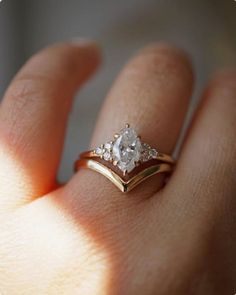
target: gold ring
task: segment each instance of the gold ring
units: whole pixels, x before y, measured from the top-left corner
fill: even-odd
[[[103,175],[119,188],[123,192],[127,192],[131,190],[146,179],[158,173],[169,172],[173,171],[175,160],[169,155],[161,153],[146,143],[141,142],[141,138],[137,134],[133,128],[126,124],[125,128],[114,135],[114,139],[100,146],[93,150],[84,152],[80,154],[80,158],[75,162],[75,171],[77,171],[81,168],[87,168],[95,171]]]

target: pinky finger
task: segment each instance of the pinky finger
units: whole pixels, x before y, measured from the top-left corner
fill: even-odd
[[[176,172],[173,178],[172,184],[181,187],[190,193],[183,195],[187,198],[185,201],[182,193],[179,201],[186,204],[196,204],[196,198],[200,206],[204,205],[213,207],[223,203],[228,204],[235,199],[236,191],[236,95],[236,71],[228,70],[216,75],[209,84],[206,90],[201,104],[190,129],[188,136],[184,145]]]

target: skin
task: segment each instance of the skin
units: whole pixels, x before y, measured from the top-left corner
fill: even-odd
[[[222,294],[234,294],[236,290],[236,174],[236,71],[232,69],[216,73],[207,86],[198,109],[190,126],[183,144],[176,169],[164,188],[162,175],[154,176],[127,194],[122,194],[104,177],[92,171],[80,169],[66,185],[58,186],[56,178],[64,140],[67,120],[75,92],[92,74],[100,63],[99,49],[93,42],[68,44],[59,44],[46,49],[33,56],[14,78],[5,95],[0,108],[0,295],[84,294],[111,295]],[[142,139],[165,153],[172,153],[179,137],[192,92],[193,78],[191,65],[185,53],[166,44],[152,44],[139,52],[124,68],[108,95],[102,108],[91,143],[92,148],[107,141],[128,122],[142,135]]]

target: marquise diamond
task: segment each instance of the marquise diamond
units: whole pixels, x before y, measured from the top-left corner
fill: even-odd
[[[132,171],[139,163],[143,163],[148,161],[152,159],[157,159],[158,155],[158,150],[154,149],[149,145],[145,143],[142,143],[139,137],[135,131],[131,128],[127,126],[127,127],[121,130],[120,133],[115,136],[115,140],[106,143],[95,149],[94,153],[101,158],[106,161],[113,162],[124,174]]]
[[[127,127],[122,130],[119,134],[113,145],[112,153],[113,157],[113,160],[117,162],[117,165],[121,171],[126,172],[130,172],[135,168],[136,164],[140,159],[142,150],[142,146],[141,142],[133,128]]]

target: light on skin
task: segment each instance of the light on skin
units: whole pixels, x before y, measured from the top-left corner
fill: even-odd
[[[17,208],[20,205],[15,202],[15,198],[22,192],[28,191],[29,195],[33,191],[34,187],[34,183],[32,181],[32,177],[25,168],[22,164],[17,158],[17,154],[12,151],[11,147],[4,142],[2,140],[0,143],[0,154],[1,162],[0,177],[1,179],[8,178],[12,180],[13,182],[22,184],[22,186],[13,186],[15,185],[8,186],[4,183],[0,182],[0,186],[1,198],[4,198],[4,202],[6,206]],[[5,207],[0,206],[0,214],[6,213]],[[20,203],[21,205],[28,201],[26,197],[27,200],[21,199]]]
[[[78,222],[55,201],[53,194],[49,195],[39,199],[17,210],[8,221],[0,225],[0,241],[6,241],[9,232],[14,233],[15,239],[8,242],[7,247],[0,247],[1,265],[8,264],[8,258],[12,256],[11,268],[2,269],[0,274],[1,288],[8,294],[20,294],[13,286],[20,285],[25,294],[53,294],[57,289],[63,294],[73,294],[75,290],[80,294],[96,294],[103,295],[106,290],[109,283],[110,275],[110,259],[108,251],[102,248],[84,228],[83,225]],[[4,277],[8,277],[7,285],[4,285]],[[57,193],[60,198],[60,188]]]

